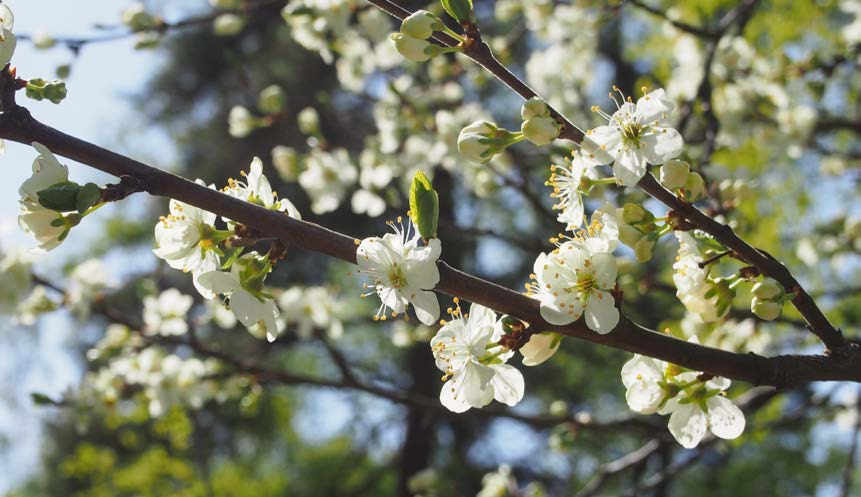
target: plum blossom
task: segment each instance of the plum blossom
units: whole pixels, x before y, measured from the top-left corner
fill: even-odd
[[[387,234],[382,237],[369,237],[359,242],[356,256],[359,267],[359,272],[371,278],[373,283],[365,286],[375,291],[364,295],[377,294],[382,301],[374,319],[386,319],[385,309],[390,308],[394,317],[404,312],[408,304],[412,304],[419,320],[426,325],[432,325],[439,317],[440,310],[436,295],[431,291],[439,281],[439,273],[436,262],[441,253],[440,239],[431,238],[426,246],[419,246],[420,235],[409,220],[405,229],[399,216],[397,225],[392,222],[387,223],[394,229],[394,233]]]
[[[668,116],[675,106],[666,96],[662,88],[646,94],[637,101],[636,105],[629,100],[620,105],[611,92],[618,109],[611,117],[596,106],[592,110],[608,120],[608,124],[588,131],[582,143],[582,149],[589,157],[605,164],[613,163],[614,176],[621,186],[634,186],[646,173],[648,164],[659,165],[670,159],[676,158],[681,152],[684,142],[678,131],[665,125]],[[618,92],[626,100],[619,90],[614,87],[614,91]]]
[[[5,67],[10,61],[14,53],[17,43],[16,38],[12,31],[14,24],[14,16],[6,4],[0,4],[0,37],[0,68]]]
[[[213,293],[199,283],[199,277],[202,273],[216,270],[220,263],[218,242],[231,235],[221,233],[213,227],[217,215],[172,199],[169,204],[170,215],[161,217],[154,230],[156,247],[153,251],[156,256],[164,260],[173,268],[192,273],[194,285],[204,298],[210,299],[214,297]],[[196,180],[200,184],[205,184],[200,180]]]
[[[661,386],[665,376],[666,363],[646,356],[636,355],[623,366],[621,373],[623,383],[626,388],[626,400],[631,411],[641,414],[655,414],[663,404],[667,393]]]
[[[443,377],[445,382],[440,393],[440,401],[449,410],[459,413],[474,407],[479,408],[489,404],[493,399],[511,406],[516,405],[524,396],[524,381],[521,373],[515,368],[505,363],[514,353],[501,346],[491,344],[502,337],[502,330],[494,311],[473,303],[468,314],[464,316],[456,299],[457,308],[450,311],[452,319],[445,322],[430,343],[438,368],[445,373]]]
[[[523,357],[522,364],[526,366],[536,366],[544,362],[554,355],[559,348],[562,338],[559,334],[550,332],[534,333],[527,342],[518,350]]]
[[[199,278],[199,284],[207,290],[210,295],[218,294],[227,296],[225,303],[239,321],[248,328],[258,330],[264,334],[271,343],[277,338],[279,328],[276,319],[279,314],[277,307],[271,298],[263,292],[263,280],[271,269],[267,259],[262,258],[255,252],[249,252],[238,259],[232,264],[230,272],[223,272],[215,270],[202,273]]]
[[[80,216],[76,214],[65,216],[61,213],[42,206],[39,202],[38,192],[46,189],[56,184],[68,181],[68,170],[67,166],[60,164],[51,151],[39,143],[33,141],[32,145],[40,155],[34,161],[32,168],[33,174],[19,187],[19,213],[18,222],[21,229],[26,233],[32,234],[40,245],[32,250],[39,253],[49,251],[60,245],[66,238],[71,228],[75,226],[80,220]]]
[[[311,210],[316,214],[323,214],[333,211],[339,207],[349,188],[355,184],[358,178],[358,173],[346,150],[341,148],[329,152],[314,148],[308,156],[306,162],[306,169],[298,176],[298,181],[312,201]]]
[[[162,292],[157,297],[149,295],[144,298],[143,319],[146,333],[168,336],[185,334],[188,330],[186,316],[193,303],[193,297],[183,294],[175,288],[171,288]]]
[[[591,187],[590,180],[598,179],[595,169],[596,164],[578,151],[574,151],[570,159],[566,159],[566,164],[559,166],[551,166],[551,175],[547,183],[554,190],[551,196],[559,200],[553,208],[561,211],[557,217],[558,221],[566,224],[566,229],[572,231],[581,227],[584,221],[584,208],[582,195],[588,192]]]
[[[278,199],[278,193],[273,191],[268,179],[263,173],[263,164],[260,158],[254,157],[248,173],[241,170],[240,174],[245,177],[245,181],[239,181],[232,178],[228,180],[228,186],[222,190],[229,195],[268,209],[286,213],[294,219],[302,219],[298,210],[288,199]]]
[[[717,320],[723,313],[718,312],[719,296],[705,297],[712,287],[708,279],[708,269],[699,267],[699,263],[704,260],[700,252],[695,239],[690,233],[676,230],[675,235],[680,243],[678,254],[673,267],[674,271],[673,280],[677,289],[676,295],[689,311],[698,315],[702,321],[709,322]]]
[[[543,319],[554,325],[564,325],[575,321],[585,314],[586,325],[595,332],[606,334],[613,330],[619,321],[619,312],[615,305],[615,299],[610,292],[615,284],[617,273],[616,259],[609,252],[590,250],[589,245],[578,239],[571,239],[558,245],[557,249],[549,253],[540,253],[534,264],[533,273],[530,278],[534,281],[528,285],[529,294],[541,301],[540,311]]]
[[[728,378],[716,377],[689,388],[684,388],[679,395],[669,400],[662,410],[662,413],[671,413],[668,425],[669,430],[675,439],[684,447],[690,449],[696,447],[708,431],[721,439],[736,439],[743,433],[745,426],[745,418],[743,412],[731,401],[724,396],[731,383]],[[677,375],[677,381],[694,381],[698,373],[690,372]]]

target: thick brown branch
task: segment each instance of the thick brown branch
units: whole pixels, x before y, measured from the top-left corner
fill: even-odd
[[[831,355],[782,356],[768,358],[752,354],[731,353],[686,342],[645,328],[623,317],[615,330],[607,335],[600,335],[591,331],[580,321],[564,326],[551,326],[541,318],[538,301],[492,283],[466,274],[441,262],[439,266],[441,279],[435,290],[480,304],[530,323],[537,329],[550,330],[592,342],[661,359],[688,368],[755,384],[782,387],[798,385],[812,381],[845,380],[861,382],[861,347],[853,344],[833,350]],[[0,115],[0,137],[27,144],[37,140],[56,153],[116,176],[130,176],[138,179],[144,190],[153,195],[169,197],[224,216],[281,239],[295,246],[355,263],[355,239],[314,224],[294,219],[274,211],[267,210],[81,140],[44,125],[32,118],[27,110],[18,106]]]

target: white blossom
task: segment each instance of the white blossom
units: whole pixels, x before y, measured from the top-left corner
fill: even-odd
[[[608,124],[588,131],[582,143],[584,153],[604,164],[613,163],[614,176],[619,184],[625,186],[634,186],[646,173],[648,164],[658,165],[679,155],[683,146],[682,136],[676,130],[665,125],[668,116],[675,106],[666,97],[662,88],[645,95],[638,100],[635,106],[632,102],[616,103],[618,109],[611,117],[596,107],[593,109],[608,120]]]
[[[287,324],[288,328],[294,329],[301,338],[309,338],[315,329],[326,332],[329,337],[335,339],[340,338],[343,333],[343,325],[339,317],[342,311],[340,304],[329,289],[321,286],[305,287],[294,286],[284,291],[278,298],[278,304],[281,311],[280,316]]]
[[[365,286],[373,289],[376,294],[381,298],[381,304],[375,316],[378,319],[386,319],[385,309],[390,308],[395,316],[404,312],[408,304],[412,304],[419,320],[424,324],[431,325],[439,318],[439,305],[436,295],[431,291],[439,281],[439,273],[436,263],[441,253],[441,244],[438,238],[429,240],[427,246],[419,246],[420,235],[409,220],[405,229],[399,217],[399,225],[388,222],[395,232],[379,237],[366,238],[360,242],[357,251],[357,261],[359,272],[370,277],[373,283]]]
[[[111,287],[111,282],[108,270],[100,259],[89,259],[75,266],[69,276],[69,282],[66,293],[66,303],[82,320],[89,316],[91,305],[101,292]]]
[[[247,108],[240,106],[233,106],[229,112],[228,118],[229,134],[235,138],[243,138],[251,134],[258,126],[258,120]]]
[[[34,160],[32,168],[33,174],[19,187],[19,213],[18,222],[21,229],[26,233],[33,235],[39,244],[33,251],[40,252],[50,251],[61,244],[68,235],[70,229],[79,222],[80,218],[77,214],[71,214],[67,216],[44,207],[39,203],[38,192],[46,189],[56,184],[68,181],[68,168],[60,163],[49,149],[34,141],[32,145],[40,155]]]
[[[204,298],[210,299],[215,295],[199,283],[199,277],[202,273],[216,270],[221,262],[217,251],[218,235],[214,227],[216,215],[193,206],[171,199],[169,203],[170,215],[161,217],[154,230],[156,247],[153,251],[156,256],[164,260],[172,267],[192,274],[195,287]],[[204,184],[200,179],[198,184]]]
[[[703,321],[708,322],[714,321],[721,317],[718,313],[718,295],[706,298],[706,294],[712,287],[708,280],[708,269],[699,267],[699,263],[704,260],[697,246],[696,240],[689,232],[675,231],[675,235],[680,243],[677,257],[673,267],[674,271],[673,280],[677,290],[676,294],[680,301],[684,304],[688,311],[697,314]]]
[[[21,250],[5,250],[0,258],[0,313],[7,314],[13,312],[23,297],[23,292],[31,286],[33,277],[32,273],[33,255]]]
[[[452,313],[452,319],[445,322],[430,343],[438,368],[445,373],[443,378],[446,382],[440,391],[440,401],[449,410],[460,413],[472,408],[483,407],[495,399],[510,406],[516,405],[524,396],[524,383],[522,375],[517,369],[504,363],[513,353],[498,345],[492,347],[491,342],[499,339],[503,334],[494,311],[473,303],[467,316],[462,315],[459,305]]]
[[[245,181],[239,181],[232,178],[228,179],[228,186],[222,190],[229,195],[268,209],[286,213],[294,219],[302,219],[298,210],[288,199],[279,199],[277,193],[273,191],[268,179],[263,173],[263,164],[260,158],[254,157],[250,166],[248,174],[241,170],[241,175],[245,177]]]
[[[188,330],[187,314],[193,304],[193,297],[183,294],[175,288],[170,288],[160,293],[157,297],[150,295],[146,296],[143,301],[144,307],[143,311],[144,331],[148,334],[154,334],[166,336],[184,335]]]
[[[348,189],[356,183],[358,175],[355,167],[350,159],[347,150],[339,148],[329,152],[314,148],[308,156],[306,162],[306,169],[298,176],[298,181],[312,200],[311,209],[315,214],[323,214],[333,211],[338,208],[345,196]]]
[[[4,4],[0,4],[0,23],[2,23],[0,37],[0,68],[5,67],[12,59],[17,43],[16,38],[12,31],[14,24],[14,17],[8,6]]]
[[[587,245],[577,240],[569,240],[559,245],[557,249],[549,253],[540,253],[534,264],[533,273],[530,277],[535,281],[529,285],[529,294],[539,299],[541,303],[540,311],[543,319],[554,325],[564,325],[575,321],[585,314],[586,325],[592,330],[602,334],[609,333],[619,322],[619,312],[615,305],[615,300],[610,291],[615,285],[617,270],[616,260],[609,252],[591,252]]]
[[[595,169],[596,163],[590,160],[578,151],[574,151],[570,159],[566,159],[566,164],[551,166],[551,175],[548,181],[548,185],[554,187],[551,196],[559,200],[553,208],[561,211],[557,217],[558,221],[565,224],[567,230],[575,230],[581,227],[584,221],[584,206],[582,196],[591,189],[590,180],[597,179],[597,175]]]
[[[640,414],[652,414],[658,411],[666,399],[667,392],[660,386],[665,378],[666,362],[640,355],[636,355],[623,366],[621,373],[623,383],[626,389],[626,400],[631,410]]]
[[[257,252],[249,252],[238,259],[232,264],[230,273],[215,270],[202,273],[199,278],[199,284],[211,294],[218,294],[227,296],[226,304],[240,322],[250,329],[256,327],[271,342],[277,338],[279,328],[276,319],[279,314],[277,307],[271,298],[264,294],[262,290],[262,282],[259,278],[259,274],[255,274],[254,282],[249,278],[243,276],[247,269],[252,268],[260,260]],[[266,269],[261,269],[259,273],[265,273],[272,269],[270,267]],[[260,288],[251,286],[259,282]]]
[[[704,436],[707,430],[722,439],[735,439],[743,433],[745,425],[745,419],[742,411],[724,396],[724,391],[729,388],[731,380],[716,376],[703,384],[684,389],[678,396],[669,400],[662,411],[671,413],[668,423],[669,430],[675,439],[684,447],[690,449],[696,447]],[[687,379],[695,377],[697,373],[683,373],[680,377]]]

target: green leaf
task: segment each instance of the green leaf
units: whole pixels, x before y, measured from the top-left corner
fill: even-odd
[[[55,401],[47,395],[37,392],[31,392],[31,398],[35,405],[50,405],[55,404]]]
[[[420,235],[425,241],[437,237],[437,231],[439,211],[439,201],[438,196],[425,174],[420,171],[414,177],[410,190],[410,212],[411,218],[418,229]]]
[[[76,201],[76,208],[78,213],[82,214],[90,208],[97,204],[101,198],[101,189],[95,184],[90,182],[84,185],[77,194]]]
[[[460,23],[468,22],[472,20],[473,5],[472,0],[441,0],[442,6],[449,15]]]
[[[77,198],[82,187],[74,182],[67,181],[52,185],[46,189],[37,192],[39,202],[43,207],[60,212],[67,212],[76,210]]]

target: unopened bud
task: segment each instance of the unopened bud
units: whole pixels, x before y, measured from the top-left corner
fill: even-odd
[[[782,311],[783,303],[779,301],[765,300],[761,299],[758,297],[754,297],[751,302],[751,311],[757,316],[764,320],[770,321],[779,317]]]
[[[690,171],[690,164],[684,161],[674,159],[666,162],[660,169],[660,181],[663,186],[671,190],[676,190],[682,188],[686,185]]]
[[[692,172],[688,176],[684,186],[685,196],[686,200],[690,202],[695,202],[703,198],[705,193],[705,184],[703,178],[698,173]]]

